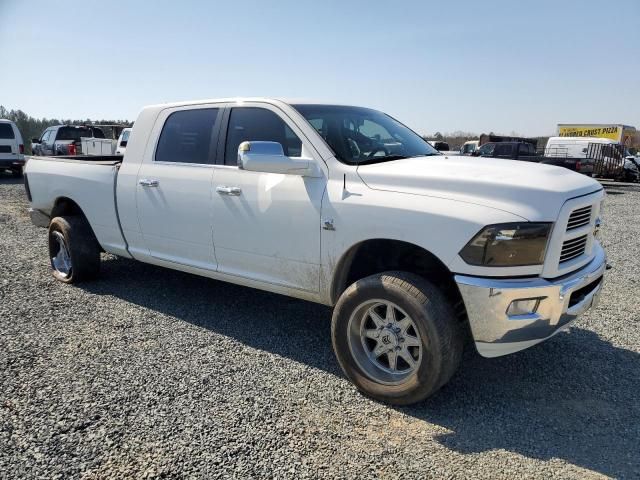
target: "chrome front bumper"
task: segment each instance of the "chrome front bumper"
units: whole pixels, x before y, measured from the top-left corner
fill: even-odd
[[[545,340],[567,327],[581,314],[596,304],[602,288],[604,272],[606,268],[606,253],[597,241],[594,246],[595,257],[591,262],[579,270],[568,275],[551,280],[541,278],[509,279],[484,278],[456,275],[455,279],[464,301],[477,350],[483,357],[495,357],[515,352],[529,347]],[[534,310],[523,314],[508,314],[509,306],[515,301],[539,300]]]

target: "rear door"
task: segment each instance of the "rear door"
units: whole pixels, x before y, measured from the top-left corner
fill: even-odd
[[[513,150],[514,144],[509,144],[503,143],[505,144],[497,143],[494,150],[493,156],[497,158],[506,158],[508,159],[513,157]]]
[[[138,172],[136,191],[138,218],[146,247],[151,257],[170,262],[210,270],[217,268],[213,247],[212,230],[212,194],[211,190],[213,170],[217,148],[219,126],[221,122],[223,109],[215,105],[185,106],[167,109],[161,112],[151,133],[152,153],[146,156]]]
[[[5,161],[14,160],[18,160],[18,145],[15,133],[12,124],[7,122],[0,122],[0,160]]]

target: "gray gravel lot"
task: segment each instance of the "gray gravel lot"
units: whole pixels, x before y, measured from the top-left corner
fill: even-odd
[[[329,308],[116,258],[104,256],[101,279],[78,288],[55,282],[48,272],[45,231],[30,225],[23,185],[7,176],[0,176],[0,478],[156,478],[334,477],[339,478],[505,478],[524,477],[555,478],[640,477],[640,310],[637,303],[640,284],[640,187],[615,184],[609,188],[602,237],[614,269],[609,272],[600,306],[584,317],[571,331],[520,354],[489,360],[467,351],[461,371],[436,397],[411,408],[392,408],[364,398],[343,378],[331,350]]]

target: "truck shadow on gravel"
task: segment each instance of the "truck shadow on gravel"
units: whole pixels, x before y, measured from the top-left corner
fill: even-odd
[[[557,459],[612,477],[637,477],[640,473],[640,355],[631,351],[615,347],[588,330],[575,328],[569,333],[562,333],[547,342],[515,355],[489,360],[478,356],[470,347],[466,352],[461,369],[448,385],[432,398],[416,406],[396,408],[400,412],[451,431],[433,438],[448,449],[462,453],[477,453],[495,450],[504,450],[539,460]],[[251,347],[267,351],[342,377],[333,355],[330,338],[330,309],[323,306],[123,259],[104,260],[101,280],[81,286],[87,291],[99,295],[109,295],[235,339]],[[585,322],[598,322],[598,313],[596,309]]]
[[[466,352],[462,367],[456,376],[440,393],[422,404],[400,410],[410,415],[447,428],[452,431],[434,438],[449,449],[462,453],[477,453],[501,449],[541,460],[560,459],[574,465],[617,478],[639,478],[640,467],[640,354],[613,346],[591,331],[575,327],[568,333],[562,333],[544,343],[514,355],[493,359],[483,359],[473,352]],[[584,322],[598,322],[597,310]]]
[[[0,171],[0,185],[5,185],[24,184],[24,178],[22,177],[15,177],[10,174]]]

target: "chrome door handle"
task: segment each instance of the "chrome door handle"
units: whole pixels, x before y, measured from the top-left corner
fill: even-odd
[[[241,188],[237,187],[219,186],[217,187],[216,188],[216,192],[222,195],[234,196],[238,196],[241,195]]]
[[[144,187],[158,187],[159,185],[159,181],[157,180],[141,179],[138,181],[139,185],[140,185]]]

